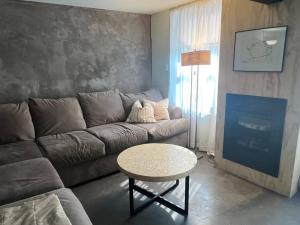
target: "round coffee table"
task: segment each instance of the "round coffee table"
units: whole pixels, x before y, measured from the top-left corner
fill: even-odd
[[[133,216],[154,202],[157,202],[180,214],[185,216],[188,215],[189,191],[189,175],[190,173],[197,163],[197,157],[193,152],[183,147],[169,144],[144,144],[129,148],[121,153],[119,155],[117,160],[120,170],[129,177],[129,188],[130,210],[130,214]],[[179,184],[179,178],[185,178],[185,207],[182,208],[170,202],[162,197],[176,188]],[[153,193],[135,184],[135,179],[150,182],[160,182],[175,181],[175,184],[163,192],[158,194],[157,193]],[[134,207],[133,191],[137,191],[151,199],[136,209]]]

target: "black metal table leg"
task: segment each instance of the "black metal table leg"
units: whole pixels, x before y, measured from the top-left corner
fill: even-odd
[[[188,175],[185,179],[185,207],[184,211],[185,209],[185,214],[188,215],[189,207],[189,177]]]
[[[130,215],[132,216],[136,214],[152,204],[153,202],[157,202],[178,213],[182,215],[187,216],[188,215],[189,195],[189,177],[188,175],[185,179],[185,194],[184,209],[170,202],[161,196],[165,195],[176,188],[179,184],[179,180],[176,180],[175,184],[163,192],[159,194],[155,194],[149,191],[134,184],[134,180],[133,178],[129,178],[129,188],[130,208]],[[133,191],[136,191],[144,195],[149,198],[150,198],[150,200],[135,209],[134,204]]]
[[[130,215],[133,216],[134,214],[134,205],[133,190],[134,180],[133,178],[129,178],[129,193],[130,209]]]

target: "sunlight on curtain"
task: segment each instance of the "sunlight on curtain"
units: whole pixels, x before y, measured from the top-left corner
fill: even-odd
[[[190,147],[197,147],[201,150],[207,151],[213,153],[215,146],[216,105],[217,95],[218,76],[219,66],[219,51],[221,19],[221,0],[201,0],[197,2],[172,10],[170,16],[170,78],[169,97],[171,104],[181,107],[185,116],[189,118],[190,108],[192,113],[192,121],[191,125],[192,129]],[[193,51],[196,50],[211,50],[211,65],[205,66],[181,67],[181,53]],[[198,102],[196,99],[197,69],[199,73],[198,80]],[[195,121],[198,120],[198,134],[195,138]],[[192,94],[192,102],[190,102],[190,94]]]

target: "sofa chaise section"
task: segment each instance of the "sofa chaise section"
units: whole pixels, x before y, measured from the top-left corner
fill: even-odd
[[[31,159],[38,158],[42,157],[42,155],[39,148],[35,142],[31,141],[22,141],[20,142],[12,143],[8,144],[0,145],[0,166],[3,165],[7,164],[26,160]]]
[[[16,201],[22,199],[40,194],[64,187],[64,186],[59,176],[56,171],[48,160],[44,158],[38,158],[36,159],[32,159],[0,166],[0,205]]]

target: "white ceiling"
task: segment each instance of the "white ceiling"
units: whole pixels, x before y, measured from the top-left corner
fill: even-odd
[[[45,3],[65,5],[85,7],[90,8],[94,8],[112,10],[129,12],[147,14],[152,14],[181,5],[186,3],[196,1],[194,0],[25,0],[23,1],[41,2]]]

